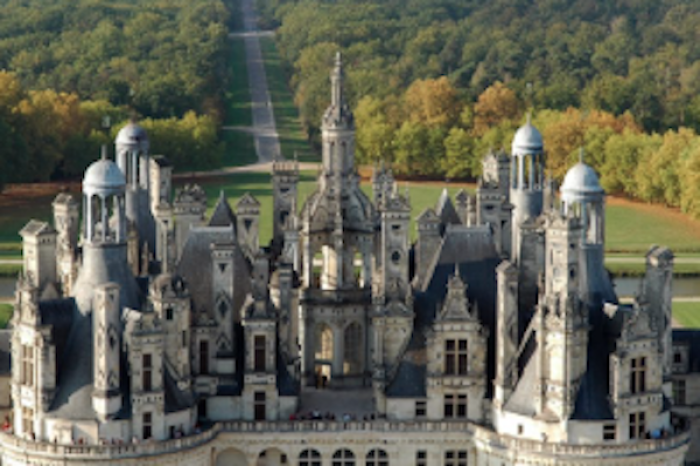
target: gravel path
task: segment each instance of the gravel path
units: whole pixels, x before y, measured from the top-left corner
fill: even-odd
[[[271,162],[275,157],[282,158],[278,134],[276,128],[273,109],[268,87],[266,74],[262,56],[259,38],[263,36],[268,36],[273,33],[266,31],[259,31],[257,27],[258,19],[253,0],[242,0],[242,8],[244,28],[243,33],[233,33],[228,36],[232,38],[243,38],[245,44],[246,60],[251,99],[252,117],[253,126],[245,128],[239,127],[224,127],[225,130],[240,131],[245,131],[250,133],[254,136],[256,152],[260,163]]]

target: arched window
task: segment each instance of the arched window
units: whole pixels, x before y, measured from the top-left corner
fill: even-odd
[[[355,466],[355,458],[353,452],[347,449],[341,449],[334,453],[332,462],[332,466]]]
[[[302,451],[299,457],[299,461],[298,466],[321,466],[321,454],[316,450],[310,449]]]
[[[367,455],[366,462],[366,466],[389,466],[389,462],[388,455],[384,450],[379,449],[375,449],[370,451]]]
[[[315,349],[316,353],[315,355],[316,359],[322,360],[331,361],[333,357],[333,333],[330,327],[325,324],[318,324],[316,328]]]
[[[362,371],[363,353],[363,348],[362,327],[357,323],[352,323],[344,330],[344,374],[357,374]]]

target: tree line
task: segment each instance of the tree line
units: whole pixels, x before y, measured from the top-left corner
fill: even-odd
[[[347,91],[357,119],[357,150],[361,162],[392,161],[396,170],[410,176],[473,178],[480,173],[482,156],[490,149],[506,148],[528,109],[545,137],[549,172],[560,181],[568,167],[578,159],[578,147],[585,147],[586,160],[600,172],[602,184],[611,193],[621,193],[647,201],[663,202],[700,216],[694,191],[700,190],[700,141],[700,65],[700,4],[678,0],[653,1],[527,0],[381,0],[257,0],[266,27],[276,28],[276,37],[303,122],[312,141],[317,140],[319,119],[328,102],[328,74],[335,52],[342,51],[346,63]]]
[[[38,181],[78,175],[100,152],[95,147],[102,143],[101,120],[108,114],[115,125],[128,119],[129,114],[144,115],[143,125],[153,131],[154,149],[164,152],[184,169],[215,166],[220,160],[222,150],[217,133],[224,109],[223,100],[229,81],[227,26],[230,16],[229,7],[222,0],[160,0],[156,2],[141,0],[25,0],[2,2],[0,8],[0,80],[0,133],[8,143],[0,147],[0,162],[3,167],[0,182]]]

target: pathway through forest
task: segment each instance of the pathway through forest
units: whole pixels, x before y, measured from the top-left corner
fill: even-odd
[[[253,127],[243,127],[227,126],[222,129],[233,131],[246,131],[253,135],[255,142],[255,148],[259,163],[271,162],[275,157],[282,158],[278,134],[276,127],[273,108],[268,87],[267,78],[260,45],[259,37],[272,34],[270,31],[258,31],[258,19],[253,0],[241,0],[241,9],[243,16],[244,31],[240,33],[233,33],[228,36],[232,38],[243,38],[245,45],[246,60],[251,101]]]

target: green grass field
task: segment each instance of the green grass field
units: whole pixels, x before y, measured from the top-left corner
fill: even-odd
[[[700,252],[700,228],[685,216],[671,209],[664,209],[659,206],[649,206],[634,204],[628,205],[608,205],[606,209],[606,250],[611,251],[645,253],[652,244],[664,244],[676,252]]]
[[[309,162],[315,162],[319,160],[318,154],[313,153],[301,126],[298,110],[294,103],[292,94],[287,85],[287,80],[273,37],[261,37],[260,41],[265,67],[268,84],[275,115],[275,122],[279,136],[282,154],[287,159],[291,160],[296,152],[300,161]]]
[[[673,317],[679,324],[686,328],[700,328],[700,302],[673,302]]]
[[[700,230],[694,222],[677,212],[659,207],[646,208],[635,205],[613,205],[608,207],[606,221],[607,249],[614,252],[616,257],[642,258],[651,244],[665,244],[675,251],[680,251],[678,257],[699,258],[700,241]],[[54,195],[31,196],[7,196],[0,193],[0,257],[21,258],[20,236],[16,233],[32,218],[48,221],[51,217],[51,205]],[[267,244],[271,234],[272,205],[270,175],[263,173],[242,173],[223,178],[202,181],[202,185],[210,196],[210,207],[214,204],[220,188],[224,190],[233,207],[243,193],[248,190],[261,201],[261,244]],[[399,189],[403,191],[408,186],[412,209],[412,220],[427,207],[435,205],[442,190],[446,186],[452,197],[460,189],[455,185],[437,182],[433,184],[399,182]],[[315,173],[306,172],[301,174],[301,182],[299,188],[299,208],[307,195],[315,188]],[[639,276],[643,270],[643,263],[608,263],[613,272]],[[685,275],[700,275],[700,263],[676,263],[676,271]],[[364,183],[363,189],[372,199],[370,183]],[[415,238],[415,229],[412,225],[412,237]]]

